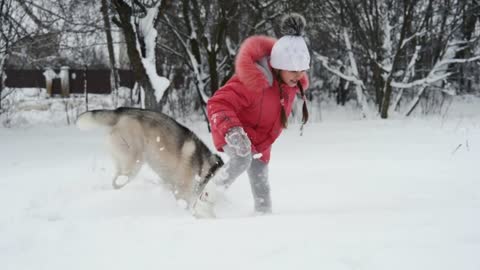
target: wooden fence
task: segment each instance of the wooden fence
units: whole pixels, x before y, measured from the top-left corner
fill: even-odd
[[[88,93],[101,94],[110,94],[111,90],[110,70],[92,69],[68,69],[68,88],[66,92],[76,94],[85,93],[85,88]],[[46,88],[47,81],[44,75],[45,70],[22,70],[6,69],[4,71],[7,77],[5,81],[5,87],[18,88]],[[129,70],[119,70],[120,86],[131,88],[134,86],[134,80],[133,71]],[[57,77],[52,80],[52,93],[53,95],[62,93],[62,86],[60,77]],[[60,69],[52,69],[56,74],[60,74]]]

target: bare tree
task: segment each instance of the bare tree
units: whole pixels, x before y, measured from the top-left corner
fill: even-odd
[[[459,10],[461,11],[460,18],[459,31],[457,35],[460,40],[464,40],[465,42],[460,50],[456,54],[455,58],[460,59],[465,59],[474,56],[475,52],[475,48],[478,44],[478,35],[476,35],[475,30],[479,20],[480,12],[480,2],[477,0],[468,0],[460,2]],[[454,72],[452,80],[456,82],[461,93],[470,93],[474,91],[474,87],[473,84],[479,77],[476,64],[463,64],[459,65],[451,64],[448,70],[454,70]]]
[[[145,107],[157,109],[168,103],[171,110],[182,111],[188,104],[195,111],[203,109],[207,100],[234,72],[234,58],[242,41],[253,33],[274,36],[278,29],[278,17],[289,12],[301,12],[307,19],[307,41],[314,57],[309,73],[312,89],[318,93],[338,88],[329,79],[334,76],[342,79],[342,90],[352,90],[347,98],[356,98],[363,115],[376,114],[384,119],[397,112],[408,115],[420,104],[434,95],[454,95],[453,89],[461,89],[460,93],[477,91],[474,84],[479,77],[475,68],[478,52],[478,17],[480,9],[478,0],[382,0],[330,0],[318,1],[296,0],[247,0],[243,1],[193,0],[170,1],[148,0],[0,0],[1,23],[0,66],[11,53],[11,48],[26,36],[52,34],[59,36],[59,51],[63,62],[90,65],[96,63],[115,71],[120,62],[113,54],[118,45],[114,31],[119,30],[123,35],[130,66],[133,70],[137,87],[143,89]],[[167,92],[157,84],[161,74],[173,82]],[[119,80],[117,76],[112,76],[113,89],[118,89]],[[155,30],[164,34],[157,39]]]
[[[235,1],[212,1],[182,0],[176,7],[182,16],[178,18],[177,11],[165,15],[164,18],[166,24],[177,42],[176,43],[181,45],[179,49],[182,53],[183,57],[180,57],[188,68],[193,76],[195,87],[200,98],[200,103],[203,111],[209,95],[208,93],[214,93],[220,86],[220,82],[224,79],[227,74],[224,70],[230,70],[233,63],[231,56],[228,52],[228,45],[226,41],[230,40],[227,35],[230,26],[235,22],[235,18],[238,14],[238,3]],[[167,50],[172,51],[174,50],[164,43],[162,47]],[[197,12],[202,9],[205,12]]]
[[[156,28],[159,22],[158,18],[170,5],[170,0],[154,1],[148,5],[137,0],[132,1],[131,5],[122,0],[111,0],[117,16],[113,18],[113,22],[121,29],[124,35],[127,47],[127,51],[134,74],[135,80],[141,87],[145,94],[145,107],[151,109],[160,109],[157,104],[166,89],[158,89],[162,87],[155,84],[157,78],[155,62],[155,48],[150,48],[151,45],[155,45],[155,42],[151,42],[148,38],[152,38],[156,40]],[[147,69],[144,65],[150,65]]]
[[[357,86],[365,85],[362,92],[369,97],[373,97],[381,117],[386,118],[394,109],[398,109],[401,100],[411,99],[412,103],[408,105],[406,115],[410,114],[425,91],[438,89],[447,94],[451,94],[447,80],[452,73],[447,71],[452,64],[460,65],[478,60],[476,55],[463,55],[467,44],[472,45],[475,38],[467,34],[465,39],[458,37],[462,14],[466,14],[465,7],[475,8],[475,3],[465,4],[469,1],[449,0],[440,2],[431,0],[416,1],[408,0],[399,1],[395,0],[380,1],[372,0],[357,0],[353,1],[337,0],[328,0],[320,7],[334,15],[325,16],[326,20],[345,27],[351,35],[352,47],[344,46],[340,47],[349,58],[349,62],[358,61],[358,72],[351,68],[343,72],[331,65],[332,59],[319,53],[317,59],[330,71]],[[327,29],[333,37],[344,31],[339,27],[331,27]],[[358,96],[363,94],[356,89],[357,98],[364,109],[365,105]],[[342,54],[337,54],[337,62],[344,62]],[[472,29],[474,22],[470,19],[468,29]],[[406,97],[405,93],[411,94]]]
[[[11,93],[3,92],[3,84],[5,77],[4,70],[4,66],[8,58],[12,54],[12,49],[17,43],[19,41],[33,34],[35,30],[25,25],[23,21],[26,15],[15,0],[0,0],[0,113],[2,113],[2,109],[1,105],[4,98]]]
[[[234,59],[241,42],[247,37],[253,34],[275,35],[274,28],[277,18],[286,13],[286,0],[242,1],[196,0],[182,0],[175,3],[170,11],[163,16],[162,30],[171,33],[170,38],[161,40],[159,44],[163,54],[168,55],[177,60],[177,72],[182,74],[173,76],[180,77],[184,83],[179,91],[190,93],[185,96],[196,104],[204,111],[208,98],[234,74]],[[310,2],[307,1],[295,1],[304,3],[300,5],[291,5],[301,9]],[[178,63],[181,63],[181,68],[178,68]]]

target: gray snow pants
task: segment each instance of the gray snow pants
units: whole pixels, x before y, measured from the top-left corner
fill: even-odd
[[[225,145],[223,149],[226,154],[230,157],[229,161],[223,166],[214,180],[217,185],[227,188],[232,184],[239,175],[246,171],[249,177],[252,192],[254,201],[255,211],[261,213],[271,213],[272,209],[270,193],[270,188],[268,178],[268,164],[258,159],[254,159],[251,153],[245,157],[238,156],[233,148],[227,145]]]

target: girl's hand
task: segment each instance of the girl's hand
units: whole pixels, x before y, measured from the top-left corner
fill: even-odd
[[[245,157],[251,154],[251,143],[245,131],[240,127],[233,127],[226,133],[225,138],[227,144],[235,150],[238,156]]]

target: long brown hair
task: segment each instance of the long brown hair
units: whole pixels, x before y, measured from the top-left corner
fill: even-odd
[[[280,74],[280,70],[277,70],[276,75],[280,93],[281,115],[280,114],[282,126],[285,130],[286,129],[288,125],[288,121],[285,109],[284,90],[282,86],[283,81],[282,80]],[[297,86],[300,90],[303,101],[302,114],[302,129],[304,124],[308,121],[309,115],[308,109],[306,103],[306,98],[303,87],[300,82],[301,81],[297,81]]]

